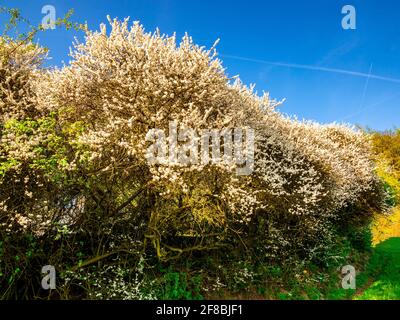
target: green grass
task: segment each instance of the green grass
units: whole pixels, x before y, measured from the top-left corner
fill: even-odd
[[[393,237],[382,242],[375,247],[373,256],[372,256],[364,274],[361,274],[360,277],[365,278],[365,274],[374,281],[362,294],[358,295],[355,299],[362,300],[383,300],[387,299],[400,300],[400,237]]]

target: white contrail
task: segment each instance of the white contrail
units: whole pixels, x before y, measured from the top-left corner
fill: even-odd
[[[400,92],[398,92],[394,94],[390,96],[389,96],[382,100],[378,102],[365,106],[363,109],[348,115],[342,118],[341,121],[345,121],[355,117],[359,115],[368,110],[371,110],[378,106],[391,100],[400,96]]]
[[[372,62],[369,69],[369,71],[368,75],[369,75],[366,80],[365,86],[364,87],[361,101],[360,106],[360,110],[362,110],[364,106],[366,94],[368,87],[369,81],[371,76],[372,68]]]
[[[275,62],[257,59],[248,58],[239,56],[220,54],[221,57],[234,59],[239,60],[266,64],[276,66],[280,66],[284,67],[301,69],[310,70],[327,72],[341,74],[355,76],[385,81],[395,83],[400,83],[400,79],[376,75],[373,74],[354,71],[342,69],[331,68],[308,65],[289,63],[279,62]]]

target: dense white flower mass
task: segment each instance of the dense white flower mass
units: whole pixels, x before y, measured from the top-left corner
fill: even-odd
[[[98,32],[88,31],[84,43],[75,43],[70,64],[60,69],[47,70],[37,69],[45,51],[35,46],[24,46],[2,58],[0,66],[0,114],[2,123],[0,156],[2,163],[0,210],[9,217],[5,224],[15,221],[25,228],[37,226],[41,230],[52,222],[66,221],[63,215],[70,214],[69,225],[83,223],[85,217],[101,217],[102,221],[140,217],[146,221],[143,239],[153,245],[160,257],[166,257],[170,252],[179,254],[188,248],[194,250],[213,247],[232,236],[245,233],[262,217],[268,222],[264,228],[269,255],[277,248],[285,248],[290,241],[300,244],[321,239],[329,232],[330,223],[353,205],[369,207],[364,195],[376,192],[378,183],[370,157],[369,142],[363,133],[351,127],[338,124],[324,125],[290,118],[277,111],[278,102],[271,100],[267,93],[260,97],[237,79],[228,78],[213,46],[210,50],[197,46],[187,34],[178,46],[175,36],[161,35],[159,31],[147,34],[138,22],[129,27],[128,21],[110,20],[111,30],[102,24]],[[168,132],[171,120],[200,132],[205,129],[251,128],[255,135],[254,171],[249,176],[236,176],[234,166],[222,163],[191,163],[185,166],[174,166],[146,161],[147,133],[156,128]],[[19,130],[14,121],[29,119],[39,122],[29,130]],[[176,246],[176,238],[192,239],[187,246]],[[40,225],[27,213],[40,212]],[[45,211],[43,202],[48,194],[53,194]],[[40,117],[55,119],[46,127]],[[18,196],[19,206],[15,200],[16,187],[24,190]],[[68,204],[78,202],[74,213]],[[7,51],[8,43],[2,43],[3,52]],[[5,191],[12,182],[14,189]],[[62,190],[56,196],[52,190]],[[18,183],[17,178],[28,181]]]

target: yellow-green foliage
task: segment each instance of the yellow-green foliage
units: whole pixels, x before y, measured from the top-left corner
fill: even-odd
[[[377,164],[377,169],[380,176],[397,191],[398,194],[400,194],[400,129],[394,131],[390,131],[383,133],[376,133],[372,134],[373,149],[375,156]]]
[[[393,207],[387,215],[377,215],[374,222],[373,229],[373,243],[376,244],[391,237],[400,237],[400,130],[396,131],[390,131],[382,133],[377,132],[373,133],[371,137],[373,146],[373,150],[376,164],[376,170],[378,175],[384,182],[387,195],[387,204]]]
[[[390,215],[378,215],[375,219],[372,230],[373,234],[373,244],[377,244],[389,238],[394,237],[400,237],[400,206],[394,208]]]

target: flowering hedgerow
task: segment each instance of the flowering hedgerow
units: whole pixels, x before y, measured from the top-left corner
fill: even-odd
[[[87,31],[84,43],[74,43],[70,64],[60,69],[41,70],[40,63],[45,57],[45,51],[34,44],[19,45],[15,51],[8,41],[0,42],[2,55],[0,63],[0,220],[2,233],[31,232],[38,237],[90,237],[92,252],[104,254],[107,250],[130,252],[130,242],[119,238],[120,234],[129,234],[131,240],[139,241],[144,251],[153,248],[161,261],[178,257],[188,252],[217,249],[233,245],[248,248],[267,258],[282,259],[294,256],[310,259],[317,257],[332,243],[338,228],[345,223],[357,225],[366,221],[374,207],[380,207],[382,198],[379,181],[374,172],[369,141],[365,134],[347,125],[335,124],[326,125],[294,119],[280,113],[276,107],[281,103],[270,99],[268,94],[259,95],[236,78],[228,77],[213,47],[208,50],[195,44],[187,34],[178,45],[175,36],[162,35],[159,31],[148,34],[138,22],[130,27],[128,21],[109,20],[111,29],[102,24],[99,31]],[[149,163],[146,159],[146,133],[155,128],[167,131],[170,120],[193,129],[253,128],[255,135],[254,172],[246,176],[237,176],[230,164],[192,164],[185,166]],[[60,236],[58,230],[69,230]]]

